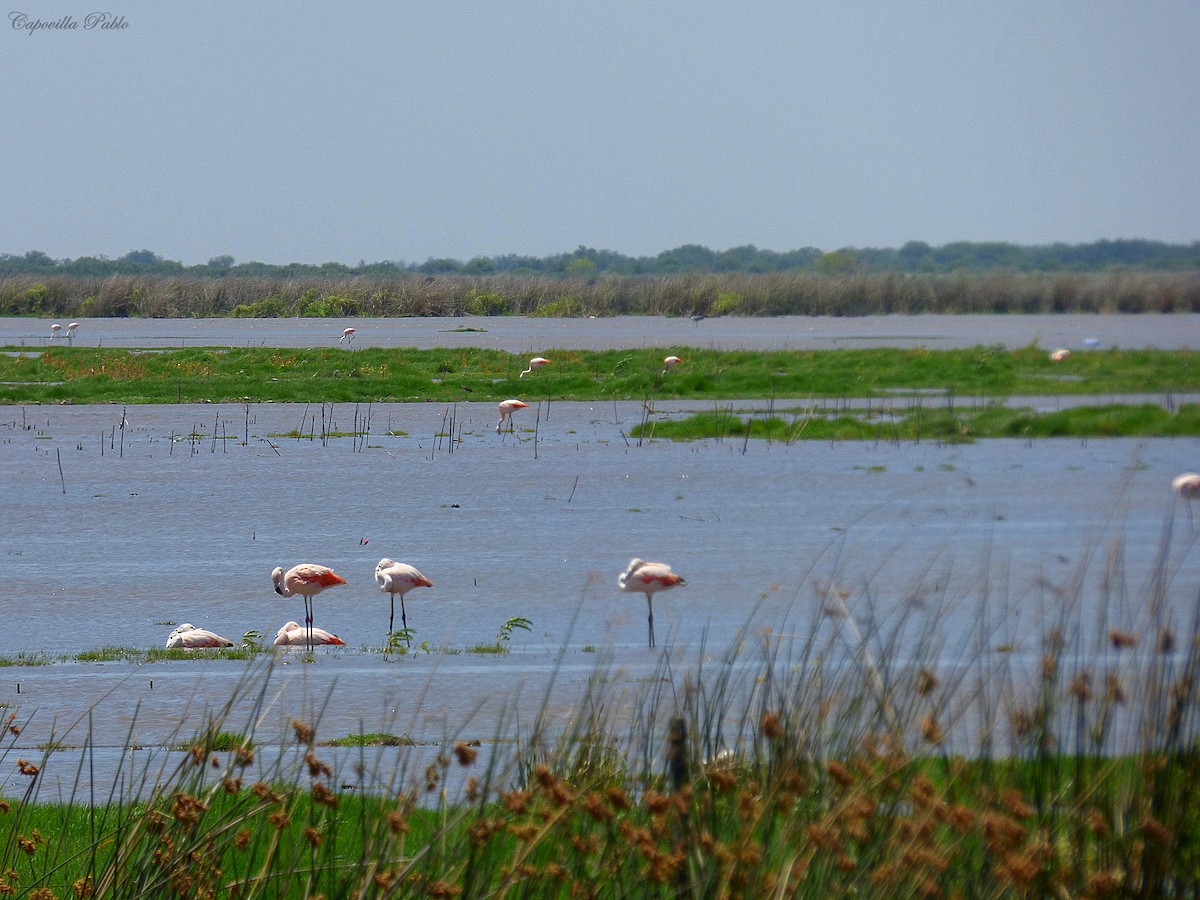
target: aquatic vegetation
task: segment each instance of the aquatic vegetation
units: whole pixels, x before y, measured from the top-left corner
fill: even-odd
[[[186,349],[153,352],[58,346],[33,354],[12,347],[12,354],[0,354],[0,403],[238,403],[253,402],[354,403],[422,401],[501,400],[531,391],[526,400],[790,398],[811,398],[817,404],[841,397],[895,397],[898,392],[936,391],[942,397],[1072,396],[1117,393],[1183,393],[1200,391],[1200,368],[1194,351],[1108,350],[1075,354],[1067,363],[1052,363],[1041,348],[1004,349],[984,346],[960,350],[872,349],[814,351],[721,351],[699,348],[677,348],[688,364],[662,376],[662,349],[589,351],[548,349],[556,364],[539,372],[535,385],[518,377],[528,361],[526,356],[482,349],[395,350],[369,347],[350,353],[336,349],[283,350],[272,348]],[[298,437],[315,432],[314,428],[299,427],[287,436]],[[358,437],[365,431],[356,424],[342,435]]]

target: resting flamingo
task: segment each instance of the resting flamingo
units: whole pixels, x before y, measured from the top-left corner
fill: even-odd
[[[521,372],[519,377],[523,377],[527,374],[530,374],[533,370],[552,363],[550,359],[538,356],[533,358],[529,361],[529,367]]]
[[[277,567],[273,570],[272,575],[275,591],[282,596],[302,595],[305,599],[307,643],[308,649],[313,649],[313,632],[312,597],[329,587],[347,583],[345,579],[326,566],[306,563],[295,566],[285,572],[282,567]]]
[[[1064,361],[1070,358],[1072,354],[1067,348],[1059,348],[1050,353],[1049,359],[1053,361]]]
[[[672,369],[683,361],[682,357],[672,355],[666,357],[663,362],[664,366],[662,374],[664,376]]]
[[[1189,472],[1180,475],[1173,479],[1172,488],[1178,496],[1187,502],[1189,526],[1193,526],[1193,516],[1191,501],[1200,500],[1200,474]]]
[[[394,629],[394,600],[397,593],[401,596],[402,616],[402,627],[407,631],[406,615],[404,597],[407,592],[417,587],[432,587],[433,583],[414,567],[404,563],[398,563],[388,558],[383,558],[378,563],[375,572],[375,578],[380,590],[391,595],[391,610],[388,633],[390,637]]]
[[[680,585],[686,586],[686,581],[680,576],[672,571],[669,565],[656,562],[647,562],[639,558],[634,558],[618,579],[618,589],[627,592],[640,592],[645,594],[648,606],[649,648],[655,648],[655,642],[652,600],[653,593]]]
[[[513,425],[512,414],[517,410],[523,408],[527,408],[528,404],[516,399],[508,399],[498,404],[500,416],[496,429],[499,434],[506,419],[509,421],[510,429],[510,433],[513,429]]]
[[[273,642],[273,646],[298,646],[304,643],[306,638],[306,631],[296,621],[289,621],[280,628]],[[327,645],[345,645],[344,641],[337,636],[322,629],[314,627],[312,631],[312,639],[315,643]]]
[[[200,629],[191,624],[182,624],[172,631],[165,644],[166,649],[182,648],[187,649],[221,647],[233,646],[233,641],[218,635],[211,631]]]

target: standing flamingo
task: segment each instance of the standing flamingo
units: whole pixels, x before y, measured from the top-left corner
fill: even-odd
[[[307,643],[308,649],[313,649],[313,629],[312,598],[328,587],[347,583],[346,580],[329,568],[321,565],[307,563],[294,566],[285,573],[282,567],[277,567],[273,570],[272,575],[275,591],[282,596],[302,595],[305,599]]]
[[[550,359],[538,356],[533,358],[529,361],[529,367],[521,372],[519,377],[523,377],[527,374],[530,374],[533,370],[552,363]]]
[[[1178,496],[1187,502],[1187,506],[1189,522],[1189,527],[1193,526],[1193,513],[1190,501],[1200,500],[1200,474],[1189,472],[1180,475],[1173,479],[1172,488]]]
[[[663,362],[664,366],[662,374],[664,376],[676,366],[683,362],[683,358],[672,355],[666,357]]]
[[[50,340],[52,341],[58,336],[62,329],[62,325],[58,323],[53,323],[51,326],[51,335]]]
[[[432,587],[433,583],[411,565],[396,562],[388,558],[383,558],[378,563],[375,572],[375,578],[380,590],[391,595],[391,609],[388,632],[390,636],[394,629],[394,597],[399,592],[402,608],[402,627],[407,630],[406,616],[404,597],[407,592],[417,587]]]
[[[75,333],[79,326],[79,322],[70,322],[67,327],[67,338],[69,343],[71,343],[75,334]]]
[[[517,410],[523,408],[527,408],[528,404],[516,399],[508,399],[498,404],[500,418],[496,427],[497,433],[500,433],[506,418],[509,422],[510,428],[510,433],[513,429],[513,425],[512,414]]]
[[[646,595],[648,611],[649,647],[655,648],[654,623],[652,604],[653,593],[680,585],[686,586],[686,581],[680,576],[672,571],[669,565],[656,562],[647,562],[639,558],[634,558],[618,579],[618,589],[627,592],[640,592]]]
[[[345,328],[339,341],[339,343],[346,342],[353,348],[353,337],[357,330],[352,327]]]
[[[280,628],[273,642],[273,646],[297,646],[303,644],[306,638],[305,630],[295,621],[289,621]],[[344,641],[337,636],[322,629],[313,627],[312,632],[312,638],[315,643],[327,645],[345,645]]]
[[[233,646],[233,641],[218,635],[211,631],[200,629],[191,624],[182,624],[172,631],[165,644],[166,649],[182,648],[187,649]]]

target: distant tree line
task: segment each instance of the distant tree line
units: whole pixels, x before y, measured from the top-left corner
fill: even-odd
[[[448,258],[429,259],[420,264],[397,261],[360,262],[356,267],[331,261],[323,264],[238,262],[230,255],[212,257],[206,264],[187,266],[147,250],[132,251],[114,260],[99,255],[57,260],[38,250],[19,255],[0,253],[0,276],[65,276],[99,278],[122,275],[200,278],[338,279],[359,278],[388,280],[406,276],[545,276],[588,279],[605,276],[644,276],[805,273],[834,276],[897,274],[932,275],[1008,272],[1025,273],[1200,272],[1200,242],[1173,244],[1132,238],[1081,244],[1020,245],[1002,242],[955,242],[936,247],[914,240],[897,249],[847,248],[826,252],[812,247],[778,253],[748,245],[717,251],[692,243],[651,256],[631,257],[612,251],[580,246],[571,252],[545,257],[510,255],[473,258],[465,262]]]

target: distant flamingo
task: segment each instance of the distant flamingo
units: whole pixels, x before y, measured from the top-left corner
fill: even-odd
[[[646,595],[648,611],[649,647],[655,648],[654,624],[652,604],[653,593],[680,585],[686,586],[686,581],[680,576],[672,571],[669,565],[656,562],[647,562],[639,558],[634,558],[618,579],[618,589],[627,592],[640,592]]]
[[[282,567],[276,567],[272,573],[272,579],[276,593],[286,597],[300,594],[305,598],[307,645],[309,649],[313,649],[313,629],[312,598],[328,587],[347,583],[346,580],[329,568],[321,565],[307,563],[294,566],[285,573]]]
[[[530,374],[533,370],[541,367],[545,365],[551,364],[551,360],[543,357],[534,357],[529,362],[529,367],[520,373],[519,377],[523,377],[527,374]]]
[[[79,326],[79,322],[70,322],[67,327],[67,337],[69,344],[73,339],[74,335]]]
[[[1049,358],[1053,361],[1065,361],[1071,357],[1071,351],[1065,348],[1059,348],[1050,353]]]
[[[278,630],[277,635],[273,642],[273,646],[298,646],[304,643],[306,638],[305,630],[296,621],[289,621]],[[345,645],[344,641],[337,636],[315,626],[312,630],[312,638],[315,643],[327,645]]]
[[[182,624],[172,631],[165,644],[166,649],[182,648],[186,649],[220,647],[233,646],[233,641],[218,635],[211,631],[200,629],[191,624]]]
[[[509,422],[510,428],[510,433],[513,429],[513,424],[512,415],[516,410],[528,407],[528,404],[516,399],[509,399],[498,404],[498,409],[500,414],[500,418],[496,427],[497,433],[500,433],[506,418]]]
[[[380,590],[391,595],[391,609],[388,632],[390,636],[394,629],[394,601],[396,593],[400,594],[402,609],[402,627],[407,630],[406,616],[404,597],[407,592],[418,587],[432,587],[433,583],[414,567],[410,565],[384,558],[376,565],[375,578]]]
[[[663,362],[664,366],[662,375],[665,375],[684,360],[680,357],[672,355],[666,357]]]
[[[1200,474],[1188,472],[1180,475],[1173,479],[1172,488],[1178,496],[1187,502],[1189,526],[1193,526],[1193,516],[1191,501],[1200,500]]]
[[[58,323],[54,323],[50,326],[51,328],[51,336],[50,340],[52,341],[58,336],[62,329],[62,325]]]
[[[345,328],[338,343],[347,342],[352,348],[353,344],[353,337],[357,330],[352,327]]]

